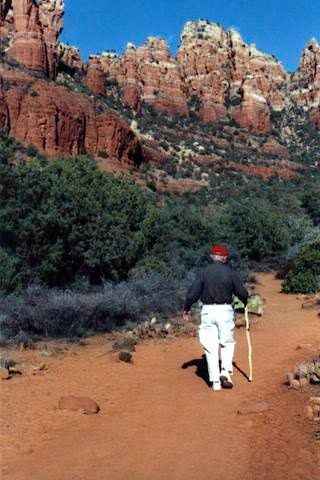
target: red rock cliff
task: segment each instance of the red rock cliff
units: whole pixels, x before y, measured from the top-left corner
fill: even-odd
[[[99,96],[103,96],[106,94],[105,83],[105,73],[101,64],[100,57],[93,55],[89,57],[87,68],[86,84],[92,91],[92,92]]]
[[[101,56],[101,62],[105,70],[112,79],[117,80],[122,90],[123,101],[132,108],[138,109],[142,101],[155,105],[161,111],[172,113],[178,112],[182,114],[188,115],[186,91],[185,92],[181,69],[178,63],[171,55],[166,41],[158,38],[149,37],[147,43],[138,48],[130,43],[125,53],[120,59],[117,56],[105,54]]]
[[[78,48],[71,46],[65,44],[60,42],[58,48],[58,70],[67,71],[67,73],[83,72],[85,68],[85,64],[81,59],[80,52]]]
[[[2,35],[6,34],[5,27],[8,24],[11,17],[13,20],[13,36],[10,48],[8,50],[8,56],[19,62],[30,70],[43,73],[52,79],[56,79],[58,59],[58,38],[63,26],[64,0],[41,0],[37,3],[32,0],[10,0],[2,3],[1,14]]]
[[[0,0],[0,36],[2,40],[6,37],[12,36],[14,28],[13,23],[14,25],[14,22],[12,6],[11,0]]]
[[[72,92],[67,89],[46,80],[36,80],[28,74],[2,66],[0,70],[0,128],[7,128],[10,133],[26,145],[33,144],[43,153],[49,156],[77,155],[87,153],[97,154],[101,151],[105,151],[111,156],[128,165],[138,164],[142,161],[142,149],[136,136],[127,123],[114,112],[108,111],[96,115],[92,100],[87,96]]]
[[[96,96],[104,96],[108,91],[108,84],[116,80],[120,87],[123,103],[136,110],[145,102],[153,105],[160,111],[171,114],[178,113],[189,116],[189,109],[196,110],[199,104],[199,116],[206,122],[217,122],[227,116],[252,131],[268,133],[270,129],[270,116],[273,110],[278,111],[297,105],[309,113],[314,126],[320,129],[320,47],[314,39],[304,49],[297,72],[290,76],[276,59],[259,51],[254,45],[246,45],[236,30],[225,31],[221,26],[202,20],[187,23],[181,35],[181,45],[175,59],[170,53],[167,43],[162,39],[151,37],[139,49],[130,43],[125,53],[121,58],[112,52],[90,57],[88,65],[84,66],[77,49],[59,44],[58,39],[62,26],[64,0],[0,0],[1,38],[7,37],[9,43],[3,42],[8,55],[35,72],[42,72],[52,79],[56,78],[58,67],[65,73],[86,72],[86,84]],[[6,127],[15,136],[26,144],[32,143],[49,156],[85,153],[97,153],[102,149],[127,164],[138,163],[142,160],[141,146],[136,136],[125,121],[111,111],[99,114],[95,112],[94,99],[68,90],[50,81],[36,80],[34,76],[2,64],[0,74],[0,127]]]
[[[188,115],[187,101],[192,101],[196,96],[200,102],[200,115],[203,121],[215,123],[228,114],[243,127],[256,131],[267,133],[270,128],[270,115],[272,111],[281,111],[291,101],[300,105],[304,103],[314,120],[314,125],[318,125],[318,114],[319,78],[319,45],[314,41],[306,47],[292,85],[289,75],[277,59],[258,50],[255,45],[246,45],[236,30],[225,31],[220,25],[203,20],[192,22],[187,22],[181,36],[181,43],[176,59],[172,57],[165,41],[161,39],[150,37],[147,43],[138,48],[130,43],[123,57],[106,53],[100,57],[102,67],[112,80],[116,80],[121,88],[123,102],[132,108],[138,110],[142,102],[153,104],[160,110],[171,114],[176,112]],[[294,85],[303,81],[307,91],[295,90]]]
[[[310,112],[311,120],[316,128],[320,129],[320,47],[316,40],[312,39],[303,50],[299,66],[293,77],[291,86],[292,90],[291,94],[294,102],[305,110]]]
[[[122,57],[105,54],[101,56],[101,65],[111,78],[117,80],[122,90],[123,101],[132,108],[138,109],[142,101],[155,105],[159,110],[169,113],[179,113],[188,115],[187,99],[198,96],[201,106],[201,118],[207,122],[218,122],[227,112],[244,127],[263,132],[268,131],[270,124],[269,118],[270,114],[269,105],[278,110],[284,107],[284,98],[278,88],[287,79],[287,74],[278,61],[272,57],[258,51],[254,45],[246,45],[239,34],[232,30],[227,32],[219,25],[200,20],[187,23],[181,35],[181,44],[176,59],[172,58],[165,40],[151,37],[146,44],[138,48],[130,44]]]

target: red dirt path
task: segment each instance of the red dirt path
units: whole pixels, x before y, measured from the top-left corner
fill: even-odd
[[[182,363],[202,357],[202,350],[196,338],[175,339],[158,342],[150,341],[138,346],[133,365],[118,362],[115,356],[106,352],[105,338],[92,338],[87,347],[71,346],[63,352],[41,360],[38,351],[10,352],[11,357],[25,361],[25,375],[2,382],[2,480],[230,480],[318,480],[320,476],[320,459],[319,444],[312,439],[312,431],[316,428],[304,418],[304,407],[313,390],[302,392],[291,391],[283,384],[287,371],[292,370],[296,363],[312,358],[315,354],[314,344],[320,340],[320,321],[315,312],[301,310],[301,302],[296,297],[279,294],[280,283],[269,275],[262,275],[257,289],[267,300],[267,310],[264,317],[254,322],[252,329],[254,356],[254,380],[251,385],[237,369],[234,376],[235,388],[230,391],[213,392],[195,372],[195,367],[181,369]],[[101,413],[92,416],[60,411],[56,408],[60,397],[67,394],[92,396],[100,405]],[[237,411],[242,404],[266,399],[271,405],[271,409],[263,414],[238,415]],[[247,370],[247,352],[245,331],[237,331],[236,362],[241,369]],[[37,375],[31,375],[27,365],[45,362],[49,370]]]

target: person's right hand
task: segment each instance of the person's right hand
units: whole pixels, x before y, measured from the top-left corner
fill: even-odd
[[[185,322],[189,322],[190,320],[190,312],[188,312],[184,311],[183,316],[183,318]]]

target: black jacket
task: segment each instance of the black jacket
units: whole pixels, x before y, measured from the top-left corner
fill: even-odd
[[[243,285],[237,273],[225,264],[216,262],[218,263],[212,263],[200,270],[195,280],[187,292],[185,303],[184,310],[188,312],[193,304],[200,298],[203,304],[231,304],[233,295],[237,296],[246,306],[248,298],[248,291]]]

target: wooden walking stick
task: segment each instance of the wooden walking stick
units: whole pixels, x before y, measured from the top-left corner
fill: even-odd
[[[248,308],[246,305],[245,310],[246,330],[247,341],[248,345],[248,350],[249,370],[249,376],[248,378],[250,383],[252,380],[252,347],[250,335],[250,325],[248,313]]]

